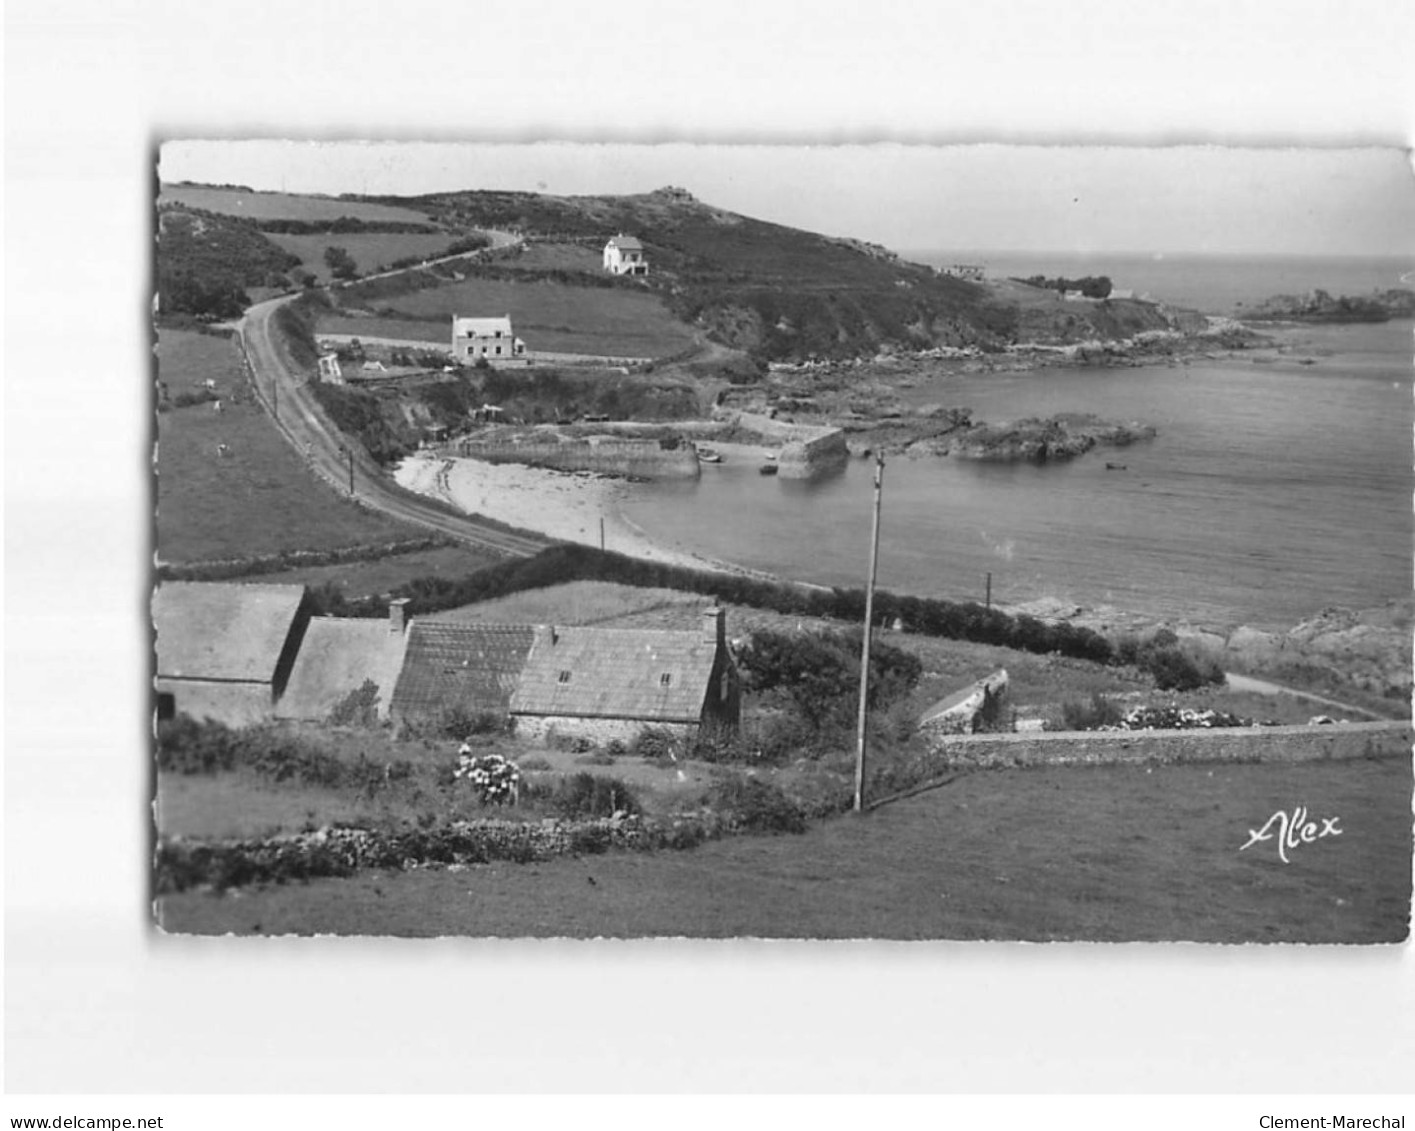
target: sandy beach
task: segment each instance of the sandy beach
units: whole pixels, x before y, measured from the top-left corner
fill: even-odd
[[[590,472],[563,472],[514,464],[494,464],[476,460],[435,455],[413,455],[404,460],[395,471],[395,481],[408,490],[444,501],[469,514],[477,514],[525,530],[535,531],[552,539],[599,547],[603,536],[603,549],[637,558],[693,568],[758,575],[753,571],[658,543],[621,514],[618,503],[629,487],[623,480]]]

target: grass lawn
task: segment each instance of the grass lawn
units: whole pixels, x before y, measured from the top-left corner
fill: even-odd
[[[625,356],[657,357],[676,353],[694,344],[691,329],[675,319],[654,295],[622,287],[578,287],[543,281],[523,282],[470,278],[429,289],[373,300],[374,307],[424,317],[446,317],[449,335],[451,316],[510,315],[516,335],[524,339],[529,350]],[[329,332],[358,333],[347,329],[336,330],[322,318],[318,328]]]
[[[426,532],[357,507],[312,475],[251,396],[240,365],[238,348],[231,340],[192,332],[163,330],[160,335],[159,376],[174,397],[213,379],[224,410],[218,413],[209,402],[158,413],[157,549],[161,560],[175,563],[238,558],[295,549],[326,549],[420,537]]]
[[[801,836],[733,838],[686,852],[620,853],[530,865],[498,864],[453,871],[426,869],[244,890],[236,897],[191,891],[160,899],[158,919],[168,931],[252,934],[474,935],[508,937],[737,937],[1372,943],[1401,941],[1407,934],[1410,891],[1410,764],[1397,759],[1372,762],[1022,770],[977,773],[865,815],[822,822]],[[1271,842],[1240,851],[1249,834],[1277,811],[1304,804],[1315,817],[1337,817],[1342,833],[1293,850],[1290,864],[1282,864]]]
[[[333,276],[324,259],[325,250],[331,246],[342,247],[353,257],[361,274],[370,274],[390,267],[395,261],[412,256],[428,259],[443,255],[456,238],[450,233],[429,234],[407,233],[333,233],[313,235],[291,235],[267,232],[267,237],[283,249],[301,257],[301,269],[327,283]]]
[[[209,186],[163,184],[160,191],[159,203],[175,202],[212,212],[258,219],[282,219],[312,221],[331,221],[345,216],[370,222],[380,221],[425,224],[430,222],[427,215],[417,210],[371,203],[348,201],[327,197],[295,195],[270,192],[248,192]]]

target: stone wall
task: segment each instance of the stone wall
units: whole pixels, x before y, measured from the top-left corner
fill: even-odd
[[[567,471],[589,471],[644,479],[697,478],[700,474],[698,459],[690,445],[682,445],[672,450],[662,448],[656,440],[591,439],[582,441],[511,443],[464,440],[448,446],[443,454],[482,460],[492,463],[515,463]]]
[[[1017,733],[938,737],[931,747],[942,765],[964,767],[1205,762],[1290,762],[1320,760],[1345,760],[1378,756],[1410,756],[1413,730],[1408,722],[1374,722],[1347,724],[1153,731]]]

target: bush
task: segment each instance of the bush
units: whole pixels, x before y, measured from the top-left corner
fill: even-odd
[[[453,775],[455,779],[468,781],[476,793],[480,803],[502,805],[512,802],[517,798],[521,774],[516,764],[498,754],[490,753],[475,755],[466,752],[460,756]]]
[[[372,679],[366,679],[360,687],[350,692],[336,703],[328,717],[328,723],[337,726],[373,727],[377,725],[378,713],[379,687]]]
[[[552,806],[565,818],[608,817],[618,812],[633,816],[642,812],[642,806],[634,790],[620,779],[581,772],[564,779],[558,784],[550,798]]]
[[[1089,701],[1066,701],[1063,705],[1063,717],[1065,729],[1069,731],[1080,731],[1095,730],[1101,727],[1117,725],[1121,721],[1122,713],[1118,705],[1111,699],[1100,693],[1094,693]]]
[[[173,719],[161,721],[157,726],[156,747],[158,770],[185,774],[210,773],[234,769],[240,755],[240,733],[215,722],[199,722],[183,713]]]
[[[635,737],[629,750],[633,755],[650,761],[675,760],[681,749],[682,743],[678,735],[673,731],[663,727],[645,727]]]
[[[802,808],[774,784],[752,777],[735,777],[717,783],[709,793],[709,805],[726,816],[734,827],[752,832],[789,833],[800,833],[806,830],[806,819]]]
[[[802,720],[818,731],[837,730],[851,725],[855,717],[860,677],[861,633],[789,633],[761,631],[753,633],[748,645],[739,653],[738,662],[748,687],[755,692],[780,691],[791,701]],[[873,709],[884,707],[913,689],[923,669],[918,657],[901,649],[875,641],[870,658],[869,706]]]

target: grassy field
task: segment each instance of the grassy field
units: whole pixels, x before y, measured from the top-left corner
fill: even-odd
[[[208,211],[256,219],[282,219],[312,221],[325,221],[348,217],[370,222],[428,223],[429,219],[425,213],[409,208],[342,200],[330,197],[307,196],[267,192],[243,192],[239,190],[205,186],[163,184],[159,194],[159,203],[175,202]]]
[[[349,335],[364,338],[384,338],[410,342],[424,342],[448,348],[451,337],[451,320],[408,320],[379,317],[359,317],[332,314],[320,316],[315,333]]]
[[[443,254],[456,238],[450,234],[391,233],[336,233],[312,235],[294,235],[270,233],[268,239],[301,259],[300,270],[313,275],[326,283],[333,277],[324,259],[325,250],[331,246],[343,247],[354,260],[360,274],[370,274],[389,267],[396,261],[410,257],[429,259]]]
[[[504,556],[488,549],[463,546],[453,546],[392,555],[374,560],[349,562],[320,566],[306,566],[263,575],[259,580],[274,583],[318,586],[328,583],[336,584],[350,599],[388,593],[395,587],[419,578],[432,577],[461,578],[504,560]]]
[[[297,549],[327,549],[424,536],[423,530],[383,518],[348,501],[313,476],[251,396],[241,368],[237,346],[231,340],[197,333],[163,330],[160,337],[158,374],[172,398],[199,389],[205,380],[213,380],[223,408],[218,414],[209,402],[169,410],[158,414],[157,550],[161,560],[175,563],[237,558]]]
[[[534,243],[526,245],[520,254],[499,261],[499,265],[510,269],[529,270],[560,270],[585,272],[597,275],[603,273],[602,243],[593,244],[547,243]]]
[[[689,851],[565,858],[537,865],[492,864],[459,871],[421,870],[244,890],[238,899],[193,891],[161,899],[158,919],[168,931],[252,934],[476,935],[506,937],[731,937],[1365,943],[1401,941],[1407,934],[1410,895],[1409,762],[1400,759],[1374,762],[1027,770],[983,772],[871,813],[824,822],[801,836],[734,838]],[[1301,804],[1318,817],[1337,817],[1343,833],[1296,849],[1283,865],[1270,842],[1240,852],[1249,834],[1278,810]]]
[[[608,627],[649,627],[692,628],[697,626],[701,611],[710,603],[706,598],[676,590],[636,588],[604,582],[580,581],[543,589],[531,590],[437,614],[438,618],[465,622],[507,624],[530,623],[555,623],[565,625],[599,624]]]
[[[445,317],[460,316],[509,314],[516,333],[533,350],[642,357],[663,356],[679,352],[693,344],[692,331],[673,317],[655,296],[619,287],[577,287],[544,281],[522,282],[472,278],[434,288],[375,300],[377,308],[422,317]],[[336,330],[321,319],[320,329],[351,334],[357,330]]]

